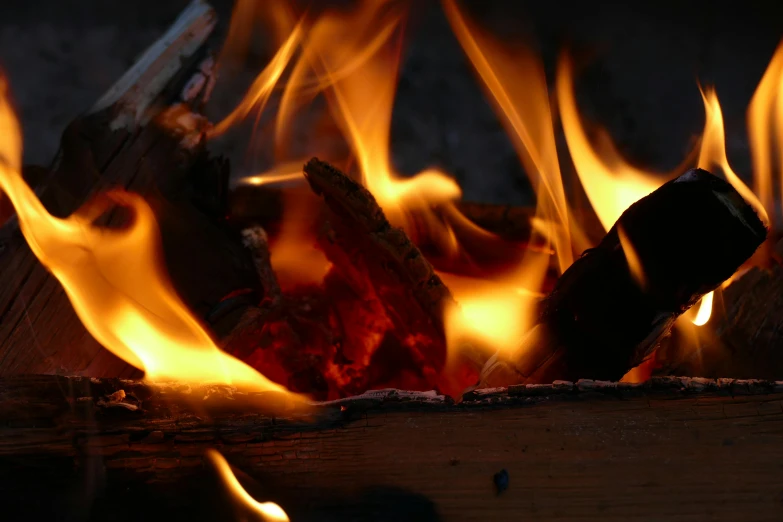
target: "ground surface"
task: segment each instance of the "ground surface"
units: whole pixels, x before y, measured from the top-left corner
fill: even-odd
[[[625,152],[640,164],[666,168],[676,165],[701,127],[703,115],[696,79],[717,85],[729,130],[729,154],[741,171],[749,168],[744,137],[744,110],[783,32],[783,7],[759,1],[741,4],[703,0],[681,3],[667,0],[641,3],[611,2],[594,3],[496,2],[481,15],[498,29],[516,37],[531,36],[538,41],[549,70],[559,50],[568,44],[586,58],[579,83],[579,98],[586,112],[609,127]],[[97,98],[167,26],[187,0],[136,0],[132,2],[105,2],[101,0],[6,0],[0,10],[0,61],[8,74],[25,128],[25,161],[46,164],[55,152],[62,127]],[[520,203],[530,201],[529,188],[513,151],[434,1],[416,2],[418,15],[410,30],[411,37],[400,85],[393,129],[394,160],[402,171],[410,173],[435,163],[458,177],[469,199]],[[225,20],[232,4],[227,0],[215,2]]]

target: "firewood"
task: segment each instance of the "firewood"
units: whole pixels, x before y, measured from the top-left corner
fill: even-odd
[[[538,322],[512,354],[495,354],[483,369],[481,383],[486,386],[583,378],[617,380],[630,369],[643,361],[670,330],[676,318],[730,276],[765,241],[767,230],[754,211],[729,184],[700,169],[694,169],[667,183],[626,210],[596,248],[587,251],[564,273],[543,303]],[[634,257],[640,265],[642,274],[634,264]],[[624,248],[620,234],[628,239]]]
[[[202,0],[194,0],[173,25],[106,94],[89,113],[77,119],[65,130],[55,164],[35,188],[45,206],[55,215],[68,216],[94,193],[109,187],[123,187],[142,194],[154,208],[161,228],[164,254],[174,285],[188,306],[202,316],[230,291],[256,285],[256,276],[248,253],[242,247],[239,239],[220,227],[216,218],[225,212],[224,203],[214,198],[215,188],[227,184],[226,164],[208,157],[198,130],[163,127],[157,123],[169,113],[161,112],[173,102],[182,102],[183,86],[188,86],[193,74],[202,74],[206,51],[204,44],[217,23],[214,11]],[[62,373],[119,377],[140,375],[137,370],[100,347],[80,323],[58,281],[43,268],[27,246],[13,218],[2,229],[0,304],[5,312],[0,327],[0,375]],[[107,225],[117,224],[122,215],[114,212]]]
[[[293,520],[320,520],[329,515],[341,520],[378,520],[378,513],[397,514],[403,505],[420,507],[425,515],[402,516],[391,520],[507,520],[517,517],[546,520],[581,517],[620,522],[639,518],[681,521],[705,518],[719,520],[776,519],[780,511],[779,472],[783,459],[778,437],[783,383],[700,379],[655,379],[643,385],[589,382],[520,386],[474,394],[458,405],[433,394],[385,390],[316,406],[310,413],[272,415],[264,410],[273,399],[269,394],[243,394],[230,388],[206,386],[147,385],[131,381],[45,376],[0,379],[0,494],[3,499],[3,520],[59,519],[74,520],[174,520],[184,517],[200,521],[217,506],[225,507],[225,515],[210,520],[228,520],[232,508],[203,453],[213,447],[225,455],[242,482],[259,501],[278,501]],[[498,498],[492,476],[504,468],[510,476],[508,491]],[[622,502],[617,501],[618,484],[624,484]],[[682,464],[672,473],[672,461]]]
[[[415,366],[423,370],[429,382],[438,386],[443,390],[449,389],[448,376],[441,375],[447,359],[443,320],[444,308],[455,305],[451,294],[431,265],[402,229],[392,226],[370,192],[334,167],[317,159],[312,159],[304,167],[305,177],[314,191],[323,197],[327,207],[329,228],[321,245],[343,281],[347,282],[359,296],[378,301],[392,323],[403,350],[409,350]],[[459,349],[465,363],[469,365],[480,357],[468,345]]]
[[[755,267],[750,269],[717,294],[709,322],[697,330],[698,338],[685,334],[675,335],[655,351],[655,374],[662,375],[678,374],[711,377],[764,378],[783,375],[783,324],[783,265],[776,264],[770,269]],[[783,252],[783,242],[779,242],[775,248],[778,258]]]

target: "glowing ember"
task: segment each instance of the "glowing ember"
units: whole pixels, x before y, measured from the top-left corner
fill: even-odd
[[[251,496],[247,492],[242,486],[231,469],[230,465],[220,453],[212,449],[208,449],[205,455],[206,457],[216,469],[223,483],[228,490],[232,498],[236,503],[238,509],[251,513],[266,522],[288,522],[290,520],[285,512],[278,504],[271,502],[258,502]]]

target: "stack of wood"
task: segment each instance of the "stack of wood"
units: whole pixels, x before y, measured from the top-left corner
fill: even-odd
[[[587,252],[563,274],[541,306],[539,321],[513,354],[494,355],[464,347],[457,380],[444,372],[447,354],[442,311],[456,303],[423,252],[401,229],[391,225],[369,191],[337,169],[315,158],[304,166],[305,179],[318,198],[314,212],[319,216],[312,247],[323,252],[331,265],[322,282],[282,289],[270,262],[270,240],[264,228],[280,218],[280,194],[260,188],[232,211],[238,195],[229,197],[229,166],[225,160],[209,157],[203,135],[207,123],[198,113],[214,83],[211,58],[204,45],[215,25],[215,15],[206,3],[195,1],[168,32],[92,109],[66,129],[57,160],[51,169],[29,168],[27,174],[47,208],[56,215],[68,215],[98,190],[118,186],[141,193],[152,203],[160,223],[167,266],[177,291],[228,351],[279,383],[319,399],[337,398],[376,388],[435,389],[456,395],[469,385],[493,386],[586,378],[616,380],[647,358],[669,335],[676,318],[731,275],[766,239],[766,230],[750,206],[726,183],[704,171],[692,170],[630,207],[596,248]],[[58,282],[35,260],[12,217],[4,226],[0,264],[6,281],[0,299],[4,314],[0,332],[0,375],[63,373],[101,377],[140,377],[138,371],[100,347],[82,327]],[[464,215],[515,245],[528,238],[531,211],[461,203]],[[759,318],[745,302],[772,290],[779,276],[752,272],[727,292],[738,311],[728,315]],[[687,354],[669,345],[658,351],[659,366],[677,372],[700,373]],[[732,353],[743,352],[747,329],[762,331],[765,323],[739,327],[737,321],[715,332]],[[755,377],[761,368],[776,372],[778,367],[748,361],[745,365],[719,364],[706,373]],[[769,358],[777,335],[772,329],[753,358]],[[642,267],[643,281],[629,259]]]

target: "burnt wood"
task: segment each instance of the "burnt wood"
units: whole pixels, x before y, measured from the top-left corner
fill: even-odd
[[[494,356],[483,369],[481,379],[484,386],[584,378],[618,380],[630,369],[642,362],[668,333],[677,317],[732,275],[766,239],[767,231],[755,212],[728,183],[700,169],[694,169],[664,185],[626,210],[596,248],[588,250],[566,270],[542,305],[538,323],[527,335],[514,353]],[[617,229],[624,234],[641,266],[643,280],[632,270]]]
[[[708,323],[697,331],[698,338],[677,332],[656,350],[655,359],[656,373],[661,375],[682,374],[710,377],[721,376],[739,378],[773,378],[783,375],[783,284],[783,266],[774,261],[771,268],[753,267],[740,276],[716,296],[712,315]],[[783,242],[778,242],[772,258],[779,258],[783,248]]]
[[[47,175],[38,174],[36,190],[45,206],[55,215],[67,216],[100,190],[120,187],[142,194],[153,207],[161,229],[164,256],[176,289],[190,308],[203,317],[224,295],[239,288],[258,286],[251,259],[237,235],[232,235],[220,225],[217,218],[225,213],[225,202],[213,196],[228,184],[226,162],[209,158],[198,128],[171,124],[169,111],[162,108],[182,100],[184,86],[187,96],[193,98],[192,75],[203,75],[204,43],[216,24],[215,13],[205,2],[195,0],[174,23],[171,29],[142,56],[137,64],[97,103],[93,111],[75,120],[64,132],[58,157]],[[139,372],[104,349],[88,334],[74,312],[59,282],[37,261],[20,232],[14,216],[2,228],[0,256],[0,311],[0,375],[68,373],[80,375],[122,377],[139,376]],[[113,212],[104,224],[117,227],[124,221],[122,212]],[[177,109],[182,121],[200,122],[181,105]]]
[[[55,516],[60,520],[171,520],[186,516],[191,520],[215,520],[216,510],[231,514],[229,503],[204,456],[206,448],[217,448],[234,466],[241,481],[257,499],[278,501],[294,521],[410,520],[449,521],[584,519],[605,521],[776,520],[781,504],[779,473],[783,460],[779,434],[783,416],[782,382],[656,378],[642,385],[588,381],[521,386],[470,393],[458,404],[435,394],[385,390],[314,406],[308,413],[263,413],[277,399],[267,394],[243,394],[232,388],[143,384],[132,381],[36,376],[0,379],[0,495],[4,500],[4,520],[30,520],[37,516]],[[509,488],[498,496],[492,477],[502,469],[509,471]]]
[[[447,393],[454,393],[460,391],[449,384],[449,376],[443,373],[447,357],[443,319],[445,307],[456,306],[450,291],[441,280],[430,263],[402,229],[391,225],[373,196],[367,189],[329,164],[314,158],[304,166],[305,177],[315,193],[322,196],[328,209],[327,216],[329,228],[321,243],[326,254],[333,262],[335,270],[361,294],[366,293],[377,296],[398,332],[419,340],[409,347],[413,351],[415,364],[430,373],[429,382]],[[462,352],[464,363],[479,368],[483,355],[476,353],[470,346],[464,346]]]

